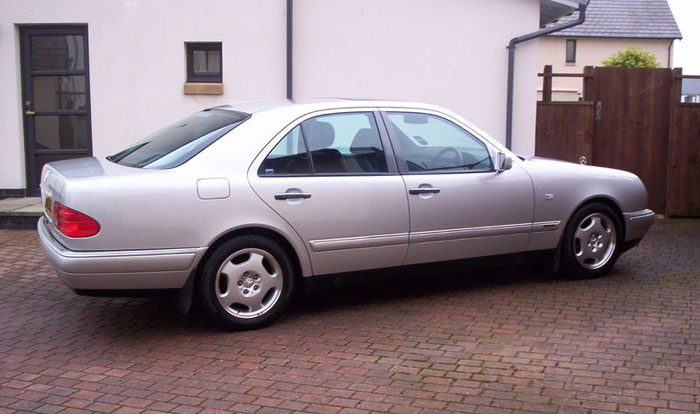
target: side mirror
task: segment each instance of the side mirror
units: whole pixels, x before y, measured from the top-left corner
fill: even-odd
[[[500,151],[497,155],[496,169],[498,173],[508,170],[512,168],[513,161],[511,157]]]

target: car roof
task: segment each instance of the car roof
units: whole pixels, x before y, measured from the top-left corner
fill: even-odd
[[[253,114],[263,112],[274,111],[300,113],[307,113],[331,109],[366,107],[385,107],[418,108],[425,109],[442,110],[442,108],[424,103],[374,99],[321,98],[313,98],[315,99],[291,100],[287,99],[271,100],[242,101],[218,106],[209,109],[227,110]]]
[[[326,98],[313,98],[315,99],[291,100],[285,99],[271,100],[243,101],[215,107],[211,109],[235,111],[253,115],[257,113],[261,113],[274,118],[281,117],[291,120],[315,112],[327,110],[361,108],[374,108],[383,109],[387,108],[427,110],[436,112],[458,120],[462,124],[467,126],[471,131],[484,138],[501,151],[505,147],[483,130],[451,111],[436,105],[416,102],[392,100],[370,99]]]

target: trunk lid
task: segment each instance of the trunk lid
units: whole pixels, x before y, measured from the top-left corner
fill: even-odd
[[[106,160],[101,160],[94,157],[88,157],[51,162],[43,166],[40,183],[41,197],[44,217],[50,222],[49,229],[54,236],[65,244],[70,244],[68,239],[55,229],[53,213],[55,201],[81,212],[81,206],[75,206],[71,199],[70,188],[72,184],[77,184],[78,182],[103,180],[122,176],[146,174],[154,171],[117,165]],[[98,189],[99,184],[95,184]]]

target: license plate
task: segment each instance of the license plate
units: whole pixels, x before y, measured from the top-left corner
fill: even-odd
[[[49,217],[52,217],[52,212],[53,204],[52,199],[51,197],[47,197],[44,204],[45,210]]]

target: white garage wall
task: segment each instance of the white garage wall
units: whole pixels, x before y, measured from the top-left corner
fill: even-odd
[[[281,98],[286,95],[285,72],[285,0],[209,0],[205,1],[135,0],[73,0],[66,2],[39,0],[4,0],[0,21],[0,127],[0,188],[25,188],[25,182],[19,51],[19,24],[88,24],[93,147],[96,157],[113,153],[165,124],[201,108],[239,100]],[[294,5],[294,84],[296,98],[325,96],[416,100],[441,105],[460,113],[503,142],[505,126],[507,44],[510,38],[538,29],[539,0],[295,0]],[[527,155],[533,154],[537,77],[537,41],[518,46],[516,62],[516,92],[514,126],[514,151]],[[224,94],[219,96],[184,95],[186,41],[223,41]]]
[[[294,5],[295,97],[319,96],[413,100],[442,105],[464,116],[502,142],[505,138],[505,120],[507,77],[507,44],[511,38],[536,30],[539,22],[539,1],[516,0],[355,0],[351,1],[299,0]],[[527,155],[534,153],[537,52],[537,40],[518,46],[516,57],[516,80],[513,149]]]

